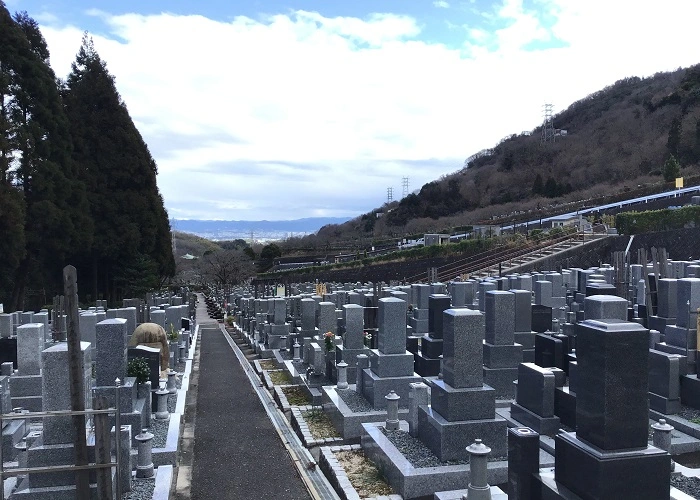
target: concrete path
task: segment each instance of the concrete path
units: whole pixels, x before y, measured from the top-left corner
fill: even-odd
[[[288,453],[239,362],[216,322],[209,321],[202,296],[197,310],[201,338],[197,395],[195,411],[194,446],[190,496],[193,500],[218,499],[270,499],[275,498],[295,500],[311,498]]]

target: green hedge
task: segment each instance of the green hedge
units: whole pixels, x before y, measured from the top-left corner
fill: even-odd
[[[627,235],[693,227],[700,227],[700,206],[692,205],[676,209],[667,209],[638,212],[627,212],[616,215],[616,227],[619,234],[627,234]]]

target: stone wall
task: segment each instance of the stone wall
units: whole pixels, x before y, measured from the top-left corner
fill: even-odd
[[[451,263],[464,257],[444,258],[445,257],[412,261],[394,262],[336,270],[330,270],[311,273],[298,273],[280,276],[279,282],[300,282],[318,280],[322,282],[385,282],[409,280],[420,273],[423,277],[430,267],[440,267]],[[609,237],[582,247],[577,247],[553,256],[527,264],[518,269],[518,273],[545,270],[559,270],[563,268],[577,267],[586,268],[612,262],[613,251],[624,251],[629,241],[629,236],[622,235]],[[644,247],[649,251],[652,246],[665,247],[671,259],[682,260],[700,257],[700,228],[691,228],[636,235],[630,248],[632,262],[636,262],[636,249]]]

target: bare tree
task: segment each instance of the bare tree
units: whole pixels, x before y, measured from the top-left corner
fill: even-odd
[[[223,249],[206,253],[198,262],[201,276],[205,282],[216,286],[223,289],[228,295],[231,287],[240,284],[255,274],[254,263],[241,249],[223,250]]]

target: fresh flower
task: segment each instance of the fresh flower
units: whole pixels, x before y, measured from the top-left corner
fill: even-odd
[[[335,348],[334,340],[335,338],[335,334],[329,331],[323,335],[324,343],[325,341],[325,346],[327,351],[333,351]]]

